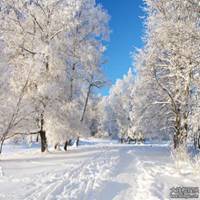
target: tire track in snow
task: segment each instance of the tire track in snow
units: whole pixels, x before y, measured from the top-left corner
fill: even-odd
[[[84,161],[75,168],[71,170],[67,169],[56,173],[51,173],[53,172],[38,175],[38,176],[35,180],[37,181],[39,177],[43,177],[41,183],[36,185],[36,187],[31,192],[32,194],[27,195],[25,199],[28,200],[37,200],[41,199],[44,200],[52,200],[59,199],[57,200],[72,199],[88,199],[91,194],[89,194],[91,190],[98,187],[109,172],[112,167],[116,162],[116,157],[111,158],[110,152],[111,150],[113,154],[113,149],[109,147],[100,147],[99,152],[87,160]]]
[[[136,180],[137,186],[136,195],[134,199],[147,200],[145,199],[152,200],[165,200],[163,196],[164,186],[163,184],[156,181],[160,176],[161,172],[163,172],[165,169],[166,168],[162,166],[158,166],[156,162],[146,161],[138,161],[137,166],[138,169],[140,169],[139,173]]]
[[[62,193],[59,197],[58,199],[60,200],[65,199],[83,199],[81,200],[87,199],[85,200],[93,199],[91,192],[92,191],[98,187],[106,176],[107,174],[108,176],[111,168],[112,170],[112,166],[115,165],[116,161],[116,156],[115,158],[111,158],[110,152],[109,152],[111,148],[105,147],[101,147],[102,150],[90,160],[83,163],[80,172],[77,177],[77,171],[76,169],[72,175],[71,173],[69,178],[70,180],[69,184],[66,185]]]

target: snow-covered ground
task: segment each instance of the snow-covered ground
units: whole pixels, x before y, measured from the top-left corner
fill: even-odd
[[[152,144],[144,145],[123,145],[119,144],[115,141],[94,140],[83,142],[79,148],[71,147],[68,152],[52,152],[41,154],[38,147],[25,147],[15,146],[11,148],[9,145],[5,146],[3,155],[0,158],[0,199],[5,200],[82,200],[122,200],[126,199],[131,200],[164,200],[169,199],[170,188],[174,186],[193,186],[200,187],[200,175],[195,175],[189,170],[177,170],[171,159],[168,145],[163,144],[161,145]]]

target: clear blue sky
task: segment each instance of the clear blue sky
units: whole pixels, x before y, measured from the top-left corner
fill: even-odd
[[[143,33],[143,21],[140,17],[145,16],[142,9],[143,5],[143,0],[97,0],[97,3],[103,4],[103,6],[108,12],[111,17],[110,24],[110,28],[112,32],[111,35],[110,40],[107,45],[108,48],[105,56],[108,61],[108,63],[104,66],[104,70],[107,77],[111,82],[113,85],[117,79],[123,77],[123,74],[127,73],[128,69],[132,64],[131,52],[134,52],[135,47],[142,47],[143,43],[141,38]],[[104,95],[108,95],[109,88],[105,88],[100,92]]]

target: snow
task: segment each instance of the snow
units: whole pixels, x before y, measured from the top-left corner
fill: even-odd
[[[116,141],[103,140],[97,139],[82,140],[78,149],[74,146],[69,148],[68,152],[53,152],[52,150],[44,154],[40,153],[40,148],[36,145],[31,147],[5,144],[4,152],[0,158],[0,200],[9,200],[13,199],[18,200],[87,200],[122,200],[124,199],[143,200],[169,199],[169,192],[171,187],[180,186],[190,186],[200,187],[200,176],[193,174],[192,170],[187,169],[178,170],[170,156],[170,150],[168,144],[140,144],[136,145],[120,144]]]

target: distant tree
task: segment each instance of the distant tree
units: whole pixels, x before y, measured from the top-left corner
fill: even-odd
[[[115,134],[119,137],[124,137],[128,135],[128,130],[130,123],[130,118],[131,102],[132,100],[130,95],[132,90],[134,86],[135,79],[133,73],[131,69],[130,68],[126,76],[125,74],[122,80],[118,79],[116,82],[112,87],[108,96],[103,100],[104,110],[102,122],[103,127],[104,131],[102,132],[106,132],[113,135],[113,137],[115,137],[114,133]]]

